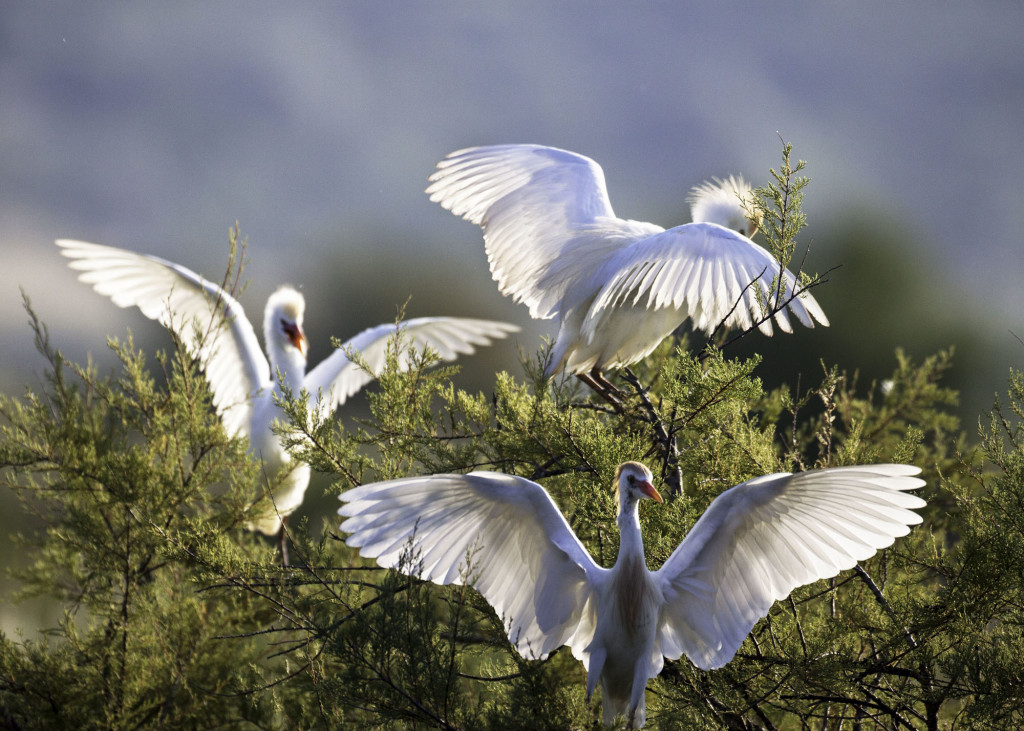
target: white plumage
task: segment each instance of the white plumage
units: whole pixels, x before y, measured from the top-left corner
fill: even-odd
[[[273,399],[283,391],[277,373],[296,396],[303,389],[310,393],[311,408],[317,404],[324,418],[374,378],[347,357],[345,350],[358,352],[373,372],[381,370],[386,362],[388,340],[400,326],[410,345],[420,350],[430,348],[447,361],[520,330],[516,325],[488,320],[440,317],[418,318],[396,324],[384,324],[361,332],[307,373],[306,368],[307,343],[303,332],[304,298],[293,287],[281,287],[268,299],[264,319],[264,334],[269,360],[263,354],[254,331],[240,304],[219,286],[184,267],[162,259],[112,247],[71,240],[57,240],[63,255],[71,259],[69,266],[81,272],[79,278],[121,307],[137,306],[144,315],[175,331],[202,365],[210,384],[216,409],[229,433],[248,437],[252,453],[260,457],[273,488],[273,505],[268,504],[252,518],[251,528],[272,535],[281,529],[281,517],[291,514],[301,503],[311,474],[308,465],[292,461],[271,424],[285,416]],[[408,365],[408,351],[404,353],[400,364]]]
[[[829,323],[817,302],[807,291],[793,298],[795,277],[751,239],[757,224],[747,219],[744,202],[749,205],[750,187],[739,177],[695,187],[691,197],[693,222],[667,230],[653,224],[617,218],[612,210],[601,167],[591,159],[568,151],[537,145],[500,145],[456,150],[439,163],[426,192],[444,208],[482,227],[490,268],[502,292],[527,305],[533,318],[558,318],[559,328],[547,376],[565,369],[576,375],[629,365],[643,358],[689,316],[694,327],[710,333],[723,319],[727,327],[749,328],[756,324],[765,335],[773,334],[772,319],[765,319],[753,282],[766,294],[777,325],[786,332],[793,330],[786,309],[808,327]],[[785,284],[779,297],[773,296],[772,279],[781,274]]]
[[[757,621],[797,586],[833,576],[889,545],[922,520],[914,511],[926,503],[905,491],[924,486],[917,467],[891,464],[843,467],[792,474],[778,473],[750,480],[719,494],[660,570],[647,570],[638,517],[638,500],[648,497],[661,501],[645,465],[629,461],[618,468],[620,550],[613,569],[597,566],[546,491],[528,479],[491,472],[422,476],[365,485],[342,493],[341,530],[350,533],[347,543],[385,567],[395,567],[411,546],[416,565],[404,569],[439,584],[462,583],[467,577],[505,622],[511,643],[527,659],[542,659],[563,644],[586,666],[588,699],[600,681],[605,724],[622,714],[637,728],[645,721],[645,684],[662,670],[664,658],[675,660],[684,654],[701,669],[719,668],[731,659]]]

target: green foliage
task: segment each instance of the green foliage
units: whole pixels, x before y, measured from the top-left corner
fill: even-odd
[[[806,218],[802,211],[803,189],[810,183],[806,176],[796,176],[806,168],[806,162],[799,159],[795,165],[791,161],[793,145],[783,142],[783,161],[778,171],[770,168],[770,173],[775,182],[756,189],[752,211],[767,242],[770,250],[783,267],[789,266],[796,248],[796,236],[806,223]]]
[[[638,459],[652,467],[667,502],[643,504],[640,515],[650,566],[659,567],[718,493],[744,480],[770,472],[885,461],[914,463],[924,469],[925,522],[886,551],[831,580],[799,588],[757,624],[733,661],[718,671],[700,671],[685,659],[669,663],[648,689],[648,725],[658,728],[1014,728],[1024,724],[1020,660],[1024,647],[1024,374],[1012,371],[1008,396],[980,426],[978,446],[971,445],[951,412],[957,394],[941,384],[953,354],[945,351],[917,363],[898,350],[890,378],[864,386],[837,364],[823,363],[817,384],[767,390],[758,377],[760,358],[735,359],[725,343],[664,342],[643,362],[614,376],[621,391],[617,408],[597,400],[573,378],[542,379],[546,352],[524,361],[521,376],[499,372],[489,394],[464,392],[430,352],[400,358],[406,343],[398,336],[369,399],[370,416],[364,420],[322,419],[307,407],[316,394],[284,394],[289,423],[278,427],[296,456],[332,477],[334,493],[368,481],[418,474],[492,468],[538,480],[549,490],[596,561],[609,566],[619,549],[611,477],[619,462]],[[181,347],[156,360],[157,381],[130,342],[111,344],[120,357],[120,372],[107,378],[63,360],[33,318],[39,348],[49,363],[44,390],[0,399],[0,478],[46,526],[21,540],[33,563],[20,575],[25,594],[50,596],[66,609],[65,619],[41,640],[0,637],[0,717],[8,727],[453,728],[478,729],[597,728],[600,705],[584,702],[585,672],[565,647],[544,661],[525,661],[509,646],[500,617],[466,586],[438,587],[364,561],[345,545],[332,515],[320,526],[290,526],[292,566],[281,567],[275,545],[245,530],[247,506],[267,487],[244,442],[226,437],[214,414],[205,382]],[[779,257],[792,258],[803,186],[787,149],[775,184],[761,191],[761,218]]]
[[[247,684],[244,668],[265,652],[261,642],[234,642],[229,653],[219,637],[269,611],[248,594],[198,593],[205,581],[194,562],[181,560],[182,554],[214,553],[238,567],[270,553],[252,546],[229,545],[218,538],[242,524],[249,490],[257,481],[258,470],[239,441],[228,439],[211,409],[206,383],[180,349],[172,359],[159,358],[166,385],[157,385],[130,341],[111,344],[122,362],[119,378],[100,378],[93,369],[71,365],[49,345],[44,328],[33,318],[38,345],[51,367],[44,393],[29,392],[20,400],[1,396],[0,463],[5,467],[0,478],[46,526],[42,540],[22,536],[21,542],[36,558],[20,576],[26,595],[49,595],[64,604],[65,620],[42,641],[0,640],[0,692],[8,724],[20,727],[127,728],[142,726],[211,726],[244,719],[257,723],[272,716],[265,704],[236,693]]]

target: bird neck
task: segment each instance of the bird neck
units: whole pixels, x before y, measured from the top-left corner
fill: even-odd
[[[620,511],[617,520],[620,536],[620,544],[617,563],[638,558],[643,562],[644,556],[644,550],[638,515],[638,505],[639,501],[633,500],[624,505]]]
[[[284,384],[292,391],[294,396],[298,397],[299,392],[302,387],[306,368],[306,359],[296,348],[275,348],[271,355],[271,377],[275,384],[275,388],[280,388],[278,381],[278,372],[280,372]]]

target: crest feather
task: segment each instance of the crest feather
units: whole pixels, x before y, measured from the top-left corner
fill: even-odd
[[[295,322],[301,322],[304,315],[305,304],[303,295],[290,285],[285,285],[278,288],[270,297],[267,302],[267,309],[275,311]]]
[[[691,206],[691,215],[693,222],[715,223],[737,231],[747,228],[748,213],[744,206],[750,206],[753,201],[753,188],[742,176],[730,176],[725,179],[715,178],[693,188],[686,200]]]

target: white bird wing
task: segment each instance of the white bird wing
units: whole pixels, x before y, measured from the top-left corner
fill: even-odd
[[[777,473],[747,481],[719,495],[656,575],[665,597],[659,629],[660,650],[670,660],[684,653],[701,669],[719,668],[731,659],[758,620],[766,615],[772,603],[786,597],[793,589],[850,568],[909,532],[909,526],[922,521],[913,511],[926,505],[922,498],[902,492],[924,486],[924,481],[913,477],[920,469],[905,465],[866,465],[795,473]]]
[[[483,595],[505,623],[511,643],[527,659],[543,658],[563,644],[571,644],[577,657],[593,637],[593,584],[607,570],[596,565],[546,491],[540,485],[523,478],[491,472],[415,477],[365,485],[342,493],[341,530],[350,533],[347,543],[385,567],[397,567],[412,546],[413,567],[403,566],[405,571],[440,584],[468,583]]]
[[[691,223],[656,234],[619,251],[609,258],[595,278],[605,283],[592,305],[583,326],[584,333],[590,335],[599,328],[602,314],[622,303],[638,304],[645,300],[649,309],[673,308],[692,318],[694,328],[711,332],[724,318],[728,327],[748,328],[763,317],[755,286],[747,286],[756,281],[770,303],[774,301],[772,279],[779,274],[780,265],[766,250],[740,234],[714,223]],[[790,300],[787,307],[806,327],[814,327],[814,320],[827,326],[828,320],[813,296],[807,291],[792,299],[796,277],[784,270],[785,285],[780,302]],[[784,332],[793,331],[783,308],[774,317]],[[772,334],[771,320],[765,320],[759,327],[767,336]]]
[[[490,269],[502,293],[526,304],[534,318],[550,318],[576,304],[560,302],[574,282],[588,279],[609,253],[635,240],[664,229],[650,224],[615,218],[606,189],[603,171],[595,161],[576,153],[539,145],[501,145],[463,149],[447,155],[429,179],[432,183],[426,190],[432,201],[483,228]]]
[[[403,369],[409,366],[409,346],[421,351],[428,347],[446,361],[455,360],[459,354],[470,354],[476,351],[474,347],[490,345],[493,339],[502,339],[521,329],[517,326],[506,322],[467,318],[439,317],[414,318],[397,324],[383,324],[363,331],[349,340],[344,345],[306,374],[303,385],[313,400],[319,395],[320,418],[326,418],[340,405],[374,379],[374,375],[386,366],[389,340],[400,328],[405,338],[403,350],[399,354],[399,364]],[[370,372],[351,361],[346,352],[359,352]]]
[[[71,259],[70,267],[81,272],[79,279],[110,299],[119,307],[137,306],[144,315],[175,331],[203,367],[213,393],[213,402],[228,432],[232,434],[248,433],[251,410],[250,396],[258,389],[270,384],[270,369],[253,329],[240,304],[220,287],[187,268],[159,258],[112,247],[71,240],[57,240],[63,255]],[[199,336],[203,336],[198,350],[194,347]]]

